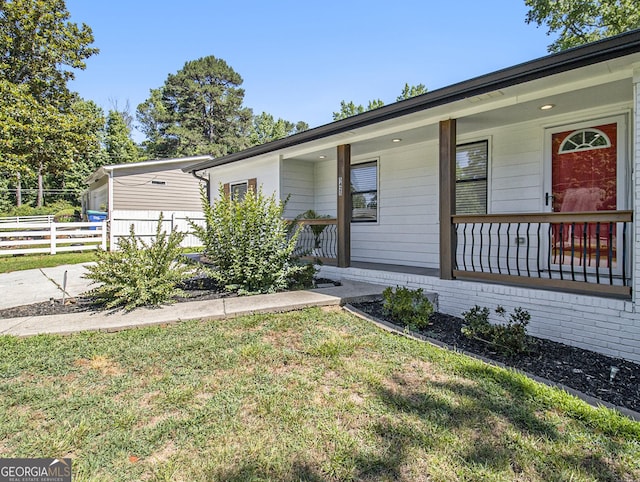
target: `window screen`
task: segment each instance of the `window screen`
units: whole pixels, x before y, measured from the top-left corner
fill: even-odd
[[[373,161],[351,166],[351,186],[352,218],[352,222],[373,222],[377,221],[377,161]]]
[[[461,145],[456,147],[456,214],[487,214],[487,188],[488,156],[488,141],[482,141],[473,143]]]

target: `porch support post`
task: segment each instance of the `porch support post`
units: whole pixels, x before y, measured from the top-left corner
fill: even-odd
[[[640,263],[637,262],[640,257],[640,253],[638,241],[640,238],[640,177],[639,173],[640,165],[640,63],[634,65],[633,80],[633,108],[632,112],[633,120],[631,123],[633,127],[631,136],[632,140],[633,178],[632,184],[634,192],[632,196],[633,202],[633,235],[630,244],[631,273],[632,299],[635,305],[640,301]]]
[[[350,267],[351,237],[351,201],[350,188],[351,184],[350,177],[351,153],[349,144],[337,146],[337,267]]]
[[[456,119],[450,119],[440,122],[439,129],[439,213],[440,235],[440,278],[446,280],[454,279],[453,273],[455,250],[455,231],[451,218],[456,212]]]

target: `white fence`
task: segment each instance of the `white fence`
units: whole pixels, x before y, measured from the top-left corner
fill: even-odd
[[[155,237],[157,226],[161,213],[163,214],[162,230],[170,233],[174,228],[178,231],[188,233],[180,246],[190,248],[201,247],[202,243],[195,235],[191,234],[192,230],[189,221],[190,220],[201,226],[204,226],[204,214],[200,211],[148,211],[114,210],[111,215],[110,224],[110,246],[113,248],[117,247],[118,238],[129,236],[130,232],[130,226],[133,225],[136,237],[148,241]]]
[[[0,223],[3,227],[7,224],[46,224],[50,224],[54,222],[54,215],[48,215],[21,216],[0,217]]]
[[[34,253],[44,253],[55,254],[61,252],[92,250],[100,248],[107,249],[107,225],[105,220],[101,222],[79,222],[59,223],[51,222],[50,224],[17,222],[0,224],[0,255],[10,255]]]

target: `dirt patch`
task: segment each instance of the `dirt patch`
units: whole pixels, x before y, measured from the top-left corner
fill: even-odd
[[[112,376],[118,376],[123,374],[122,370],[116,362],[105,356],[97,355],[89,359],[80,358],[74,361],[74,366],[83,367],[101,372],[103,375]]]

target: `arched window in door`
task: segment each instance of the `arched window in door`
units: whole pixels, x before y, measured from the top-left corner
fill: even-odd
[[[588,128],[572,132],[572,133],[565,138],[560,147],[558,152],[562,153],[579,151],[606,148],[611,147],[611,142],[608,136],[601,130],[593,128]]]

